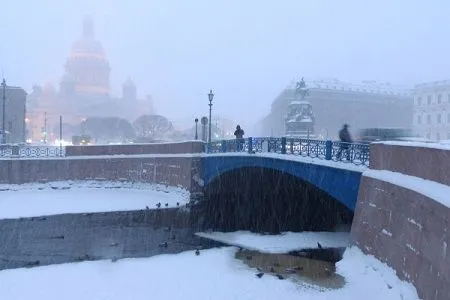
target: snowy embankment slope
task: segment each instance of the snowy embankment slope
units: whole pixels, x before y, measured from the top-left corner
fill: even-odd
[[[384,170],[368,170],[363,173],[363,176],[373,178],[382,181],[388,182],[401,187],[414,191],[434,200],[442,204],[447,207],[450,207],[450,186],[433,181],[425,179],[418,177],[407,175],[401,173]]]
[[[104,182],[88,181],[86,182],[57,182],[41,184],[7,185],[0,185],[0,219],[6,219],[72,213],[85,213],[121,211],[148,209],[157,209],[156,203],[161,203],[161,208],[168,208],[177,206],[177,201],[181,206],[189,202],[189,192],[181,188],[169,187],[151,184],[118,182]]]
[[[17,269],[0,271],[0,298],[9,300],[22,299],[64,299],[68,300],[97,299],[121,300],[126,299],[174,299],[189,300],[214,299],[218,300],[241,299],[300,299],[323,300],[327,299],[342,300],[356,299],[373,300],[414,300],[419,299],[413,286],[398,279],[393,270],[371,257],[365,256],[358,248],[350,248],[345,252],[343,260],[338,263],[337,272],[346,278],[346,284],[342,289],[330,290],[291,280],[279,280],[275,277],[268,275],[259,278],[254,274],[258,271],[250,268],[234,258],[235,248],[227,248],[204,250],[197,256],[191,251],[175,255],[163,255],[142,259],[126,259],[115,262],[103,261],[56,265],[26,269]]]
[[[242,247],[246,249],[259,251],[267,253],[287,253],[291,251],[305,249],[314,249],[318,248],[318,241],[323,248],[334,248],[347,247],[349,240],[349,232],[286,232],[279,235],[265,235],[257,234],[246,231],[238,231],[236,232],[205,232],[197,233],[198,236],[224,243],[230,245]]]

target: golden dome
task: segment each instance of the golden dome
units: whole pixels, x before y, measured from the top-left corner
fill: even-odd
[[[62,84],[67,90],[78,94],[100,96],[109,95],[109,81],[110,67],[102,46],[94,37],[94,27],[92,19],[88,17],[83,20],[83,33],[81,39],[74,43],[65,66],[65,74],[62,80]]]
[[[93,20],[89,17],[85,17],[83,24],[83,33],[82,38],[73,44],[69,58],[91,58],[106,59],[104,51],[101,43],[95,40],[94,33],[94,27]]]

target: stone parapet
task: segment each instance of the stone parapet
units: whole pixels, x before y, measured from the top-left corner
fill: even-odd
[[[149,154],[174,154],[197,153],[204,152],[205,144],[201,141],[188,141],[190,142],[171,143],[137,144],[104,145],[67,146],[65,148],[65,156],[81,156],[104,155],[126,155]]]
[[[435,194],[427,192],[431,189],[447,190],[443,185],[450,185],[450,173],[447,169],[450,165],[450,151],[442,147],[422,146],[395,144],[371,144],[370,168],[377,170],[387,170],[396,173],[389,173],[384,181],[383,175],[376,179],[368,173],[362,175],[351,233],[353,242],[367,254],[373,255],[396,270],[398,276],[414,284],[421,299],[446,300],[450,299],[450,231],[448,230],[450,221],[450,207],[446,205],[445,197],[450,197],[450,193],[446,195],[440,195],[439,201],[430,197]],[[389,181],[389,176],[396,178],[395,183]],[[417,182],[417,186],[410,184],[411,180]],[[426,181],[417,178],[431,180]]]
[[[201,178],[201,159],[194,157],[177,156],[161,157],[151,157],[151,155],[143,157],[96,157],[58,158],[38,159],[14,159],[0,160],[0,183],[17,184],[36,182],[62,181],[67,180],[96,180],[129,181],[163,184],[171,186],[180,186],[192,192],[202,191],[201,182],[192,179],[195,178]]]
[[[450,145],[447,150],[446,147],[433,147],[434,144],[421,143],[413,146],[407,143],[395,143],[389,144],[375,143],[370,145],[370,168],[377,170],[388,170],[422,178],[438,182],[443,184],[450,185]]]

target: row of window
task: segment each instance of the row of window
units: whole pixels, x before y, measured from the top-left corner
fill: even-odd
[[[441,135],[439,132],[435,134],[435,137],[437,141],[440,141],[442,137],[443,139],[444,137],[443,135],[441,138]],[[426,136],[426,138],[430,140],[432,138],[430,133],[427,133]],[[447,132],[446,139],[449,139],[450,141],[450,131],[448,134]]]
[[[443,98],[442,94],[437,94],[436,96],[437,104],[441,104],[443,100]],[[426,99],[427,99],[427,105],[431,105],[432,99],[432,95],[428,95]],[[422,105],[422,97],[417,97],[416,102],[417,105]],[[448,94],[447,97],[447,101],[450,102],[450,94]]]
[[[436,122],[434,123],[432,120],[431,114],[427,114],[426,117],[426,124],[430,125],[432,124],[440,124],[444,123],[443,121],[442,114],[437,114],[436,117]],[[422,115],[417,115],[416,123],[420,125],[422,124]],[[450,113],[448,113],[446,123],[450,124]]]

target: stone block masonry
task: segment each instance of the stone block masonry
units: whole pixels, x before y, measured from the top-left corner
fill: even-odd
[[[103,155],[126,155],[149,154],[174,154],[197,153],[204,152],[205,144],[200,141],[194,141],[190,142],[170,143],[139,144],[106,145],[69,146],[65,146],[65,156],[80,156]]]
[[[72,180],[90,180],[131,181],[164,184],[171,186],[179,186],[184,188],[193,193],[203,191],[199,182],[191,179],[197,177],[201,178],[199,165],[201,161],[200,157],[190,156],[177,156],[176,154],[162,157],[149,155],[139,156],[115,156],[99,157],[94,156],[90,157],[82,156],[78,157],[64,158],[32,159],[8,159],[0,160],[0,183],[19,184],[37,182],[42,182]]]
[[[351,233],[354,243],[360,247],[366,254],[371,254],[395,269],[399,277],[413,283],[422,299],[445,300],[450,299],[450,254],[448,248],[450,241],[449,225],[450,221],[450,208],[442,203],[428,197],[420,192],[420,187],[414,190],[397,185],[391,182],[363,175],[361,181]],[[450,165],[450,150],[392,145],[375,144],[371,150],[371,158],[370,167],[377,170],[386,170],[396,172],[402,176],[407,175],[449,185],[448,172],[443,172],[442,168]]]

